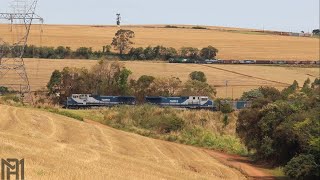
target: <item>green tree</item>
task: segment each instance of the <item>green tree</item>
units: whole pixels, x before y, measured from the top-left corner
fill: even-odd
[[[281,93],[286,99],[290,94],[292,94],[298,90],[299,88],[298,82],[295,80],[294,80],[293,84],[289,86],[290,87],[284,89]]]
[[[136,81],[132,81],[131,84],[133,90],[138,102],[144,102],[144,100],[145,96],[149,96],[152,95],[153,90],[151,88],[152,83],[154,82],[155,78],[152,76],[143,75]]]
[[[287,175],[292,178],[297,179],[306,179],[310,180],[314,179],[315,180],[319,178],[320,176],[320,165],[316,163],[315,157],[313,155],[309,154],[302,154],[298,156],[293,158],[285,167],[284,170]]]
[[[152,95],[157,96],[173,96],[177,95],[178,92],[181,87],[182,82],[179,78],[175,77],[159,77],[161,78],[156,78],[153,82],[151,87],[153,92]]]
[[[180,93],[181,95],[186,96],[207,96],[213,98],[216,94],[216,89],[212,86],[205,82],[203,82],[195,80],[189,80],[184,84],[183,88]]]
[[[0,95],[3,94],[9,93],[9,89],[7,87],[1,86],[0,87]]]
[[[184,58],[197,59],[199,56],[199,50],[198,48],[188,47],[182,47],[180,50],[180,56]]]
[[[56,90],[56,89],[60,88],[62,77],[62,75],[60,71],[59,70],[55,70],[52,74],[50,79],[47,85],[47,87],[49,91],[50,94],[54,93]]]
[[[135,37],[135,33],[133,32],[134,31],[121,29],[117,31],[114,38],[113,39],[111,45],[116,49],[114,50],[119,50],[121,56],[122,55],[126,50],[130,49],[131,45],[135,43],[131,40]]]
[[[207,46],[209,47],[206,47],[202,49],[201,48],[200,54],[201,58],[206,59],[214,59],[216,56],[218,52],[218,48],[217,50],[216,48],[212,46]]]
[[[112,49],[111,45],[105,45],[107,46],[103,46],[103,53],[108,54],[112,53],[111,52],[111,47]]]
[[[90,55],[92,55],[93,51],[92,53],[92,49],[91,47],[89,48],[85,47],[82,47],[78,48],[75,52],[75,54],[78,58],[83,59],[89,59]]]
[[[241,100],[245,101],[254,100],[252,99],[262,98],[263,96],[262,92],[258,89],[254,89],[247,92],[244,92],[241,98]]]
[[[191,73],[190,72],[189,76],[191,80],[196,80],[202,82],[207,82],[207,80],[206,76],[203,72],[199,71],[195,71]]]
[[[312,31],[313,35],[320,35],[320,29],[315,29]]]
[[[236,129],[237,133],[249,149],[254,149],[256,158],[271,162],[275,165],[285,165],[285,171],[288,176],[298,179],[316,179],[320,177],[320,121],[320,108],[319,87],[313,86],[310,87],[310,80],[306,80],[303,88],[299,89],[298,85],[296,81],[281,93],[285,96],[280,96],[278,91],[267,88],[259,89],[264,96],[252,100],[253,104],[251,108],[240,111]],[[306,89],[308,90],[306,94]]]
[[[119,76],[118,84],[119,86],[120,95],[128,95],[129,93],[128,79],[129,77],[132,73],[131,71],[125,68],[124,68],[120,71]]]

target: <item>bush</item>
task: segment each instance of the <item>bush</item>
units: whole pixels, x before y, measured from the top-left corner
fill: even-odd
[[[246,147],[242,145],[239,139],[232,136],[224,135],[222,135],[218,136],[209,131],[199,127],[195,127],[193,128],[188,128],[183,131],[182,134],[180,141],[181,142],[185,144],[202,147],[205,147],[210,149],[221,150],[230,153],[234,153],[238,154],[245,155],[248,153]]]
[[[184,125],[184,121],[180,118],[176,117],[176,115],[173,115],[173,117],[170,117],[170,116],[164,119],[158,124],[158,129],[159,127],[160,132],[169,133],[173,131],[181,130],[182,129]]]
[[[293,158],[292,159],[285,167],[284,170],[286,174],[292,178],[299,179],[318,179],[316,178],[320,176],[320,166],[315,162],[315,158],[313,155],[309,154],[303,154]]]
[[[168,25],[166,25],[165,28],[180,28],[178,26]]]
[[[1,94],[5,94],[9,93],[9,89],[6,87],[0,86],[0,96]]]
[[[223,121],[224,127],[228,126],[229,122],[229,118],[227,114],[224,114]]]
[[[320,110],[319,87],[310,85],[311,81],[307,80],[301,89],[296,81],[281,93],[273,87],[263,87],[258,89],[264,97],[253,98],[253,107],[240,111],[237,126],[237,132],[248,148],[254,150],[257,159],[266,161],[274,165],[283,165],[287,164],[285,168],[285,173],[292,178],[301,179],[313,179],[320,177],[319,165],[320,163],[320,150],[319,146],[320,138],[320,127],[319,114]]]
[[[7,94],[5,95],[1,98],[5,101],[10,101],[10,100],[17,103],[20,102],[20,99],[17,95],[13,94]]]
[[[221,112],[225,114],[226,114],[230,113],[234,111],[231,104],[227,103],[223,103],[225,104],[221,104],[220,109]]]
[[[239,154],[243,155],[247,155],[248,151],[238,138],[234,134],[233,130],[225,128],[223,128],[223,124],[220,119],[222,113],[206,111],[183,111],[170,108],[161,108],[149,105],[143,105],[134,107],[128,106],[114,107],[114,108],[102,110],[103,116],[101,122],[110,126],[127,131],[133,132],[145,136],[175,142],[213,149],[221,150],[226,152]],[[94,110],[94,113],[89,115],[89,117],[97,113]]]
[[[192,29],[208,29],[205,27],[199,26],[196,26],[192,27]]]

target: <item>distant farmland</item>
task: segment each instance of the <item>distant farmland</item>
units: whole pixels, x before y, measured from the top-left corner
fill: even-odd
[[[125,62],[125,66],[133,72],[132,78],[136,79],[143,75],[151,75],[156,77],[171,76],[179,77],[182,81],[186,81],[190,72],[195,71],[203,71],[207,76],[208,82],[216,87],[218,92],[218,97],[232,97],[237,98],[241,96],[243,92],[255,88],[262,86],[273,86],[282,89],[290,84],[296,79],[302,87],[304,81],[309,77],[312,80],[319,76],[319,69],[317,68],[280,67],[270,66],[244,65],[208,65],[186,64],[153,63],[153,62]],[[31,85],[33,91],[45,87],[54,69],[62,70],[64,66],[81,68],[82,67],[90,68],[97,63],[97,61],[91,60],[48,60],[26,59],[25,61]],[[10,74],[7,80],[11,82],[18,82],[14,79],[10,79]],[[226,88],[226,82],[228,86]]]
[[[216,27],[208,27],[208,29],[174,28],[162,28],[165,26],[127,26],[123,29],[131,29],[136,33],[135,46],[140,47],[162,45],[168,47],[180,48],[183,47],[194,47],[201,48],[205,46],[212,45],[219,49],[218,58],[223,59],[240,59],[238,60],[250,59],[269,60],[267,59],[290,60],[319,60],[319,38],[294,37],[273,35],[269,35],[262,33],[258,33],[243,29],[235,29]],[[81,47],[91,47],[96,50],[102,49],[102,46],[110,44],[113,37],[118,28],[113,26],[86,26],[64,25],[43,25],[43,34],[41,42],[39,36],[40,26],[33,26],[29,40],[29,44],[58,47],[56,46],[68,46],[74,49]],[[1,24],[0,27],[0,37],[9,41],[10,37],[9,26]]]

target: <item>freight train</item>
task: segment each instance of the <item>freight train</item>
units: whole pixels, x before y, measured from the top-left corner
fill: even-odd
[[[118,105],[135,105],[136,103],[136,98],[131,96],[105,96],[86,94],[72,94],[71,96],[67,98],[65,105],[66,108],[75,109],[83,108],[100,107],[110,107]]]
[[[92,108],[95,107],[110,107],[122,105],[137,105],[135,96],[105,96],[86,94],[73,94],[69,97],[68,97],[64,107],[70,109]],[[190,109],[203,109],[215,111],[220,109],[221,104],[216,103],[207,96],[191,96],[173,97],[151,96],[147,96],[144,103],[158,106],[163,107],[168,107]],[[223,101],[222,104],[228,103],[232,108],[236,110],[245,108],[250,106],[251,103],[248,101]]]
[[[213,59],[199,60],[185,59],[181,59],[177,58],[177,59],[172,58],[168,60],[171,63],[187,63],[206,64],[282,64],[295,65],[293,64],[300,65],[320,65],[320,60],[316,61],[294,61],[276,60],[219,60]]]
[[[145,102],[149,104],[157,105],[163,107],[174,107],[178,108],[197,109],[203,109],[216,110],[216,107],[214,102],[209,97],[203,96],[194,96],[174,97],[162,97],[159,96],[155,97],[145,97]]]

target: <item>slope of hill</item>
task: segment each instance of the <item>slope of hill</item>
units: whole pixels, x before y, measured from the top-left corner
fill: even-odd
[[[214,156],[220,156],[212,152],[207,152],[201,149],[157,140],[147,138],[113,129],[99,124],[87,123],[74,120],[69,118],[40,111],[0,105],[0,158],[12,157],[25,159],[25,165],[26,179],[129,179],[171,179],[223,179],[227,180],[246,179],[239,171],[224,165],[215,159]]]
[[[148,26],[124,26],[123,29],[130,29],[134,31],[136,35],[135,42],[135,46],[140,47],[153,46],[160,45],[177,48],[184,47],[194,47],[201,48],[210,45],[217,47],[219,50],[218,58],[225,59],[258,59],[301,60],[319,60],[319,39],[315,38],[295,37],[272,35],[257,33],[243,29],[215,27],[206,27],[209,29],[175,28],[162,28],[165,26],[159,26],[152,25]],[[29,40],[29,44],[58,47],[56,46],[68,46],[74,49],[80,47],[92,47],[96,50],[101,50],[103,46],[110,44],[115,32],[120,28],[113,26],[87,26],[65,25],[43,25],[43,37],[40,41],[40,26],[33,26]],[[1,24],[0,27],[0,37],[10,42],[12,36],[9,30],[9,26]]]
[[[319,68],[280,67],[273,66],[239,65],[208,65],[186,64],[153,63],[151,62],[124,62],[126,67],[133,72],[132,78],[136,79],[143,75],[151,75],[157,77],[168,77],[173,76],[178,77],[184,82],[189,78],[188,75],[194,71],[202,71],[206,74],[209,84],[216,86],[218,92],[217,97],[232,97],[237,98],[241,96],[243,92],[262,86],[273,86],[281,89],[287,86],[295,80],[297,80],[302,87],[304,81],[309,77],[312,81],[317,77],[319,77]],[[56,69],[61,70],[65,67],[77,67],[79,68],[84,67],[89,69],[98,62],[97,61],[91,60],[45,60],[27,59],[25,61],[32,89],[34,91],[46,86],[50,78],[52,72]],[[14,79],[12,75],[7,75],[8,78],[4,80],[3,84],[8,84],[17,83],[18,79]],[[228,87],[226,87],[226,81],[228,81]]]

